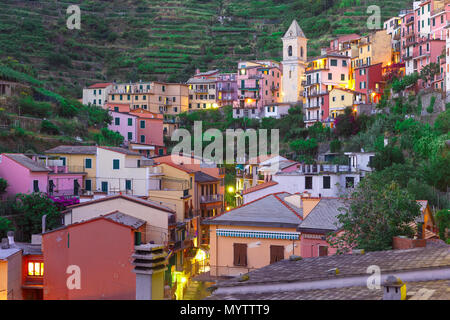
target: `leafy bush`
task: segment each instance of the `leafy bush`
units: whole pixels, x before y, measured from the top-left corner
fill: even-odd
[[[52,111],[52,106],[50,103],[44,102],[39,102],[35,101],[32,97],[28,96],[26,96],[18,99],[17,101],[20,108],[20,112],[21,114],[43,118],[48,117],[51,115]]]
[[[434,96],[432,96],[430,100],[430,103],[428,107],[427,108],[427,112],[429,113],[433,113],[434,109],[434,105],[436,100],[436,97]]]
[[[450,230],[450,210],[448,209],[444,209],[439,211],[436,214],[436,221],[438,226],[440,239],[444,240],[448,240],[445,235],[446,228]]]
[[[341,147],[341,143],[340,140],[334,139],[336,140],[331,141],[330,144],[330,150],[332,153],[336,153],[340,151]]]
[[[102,128],[99,133],[94,134],[92,138],[96,143],[100,145],[113,146],[118,146],[122,145],[124,141],[124,137],[118,132],[112,131],[106,128]]]
[[[41,132],[53,135],[55,135],[59,134],[59,129],[56,125],[51,122],[47,120],[43,120],[41,123]]]
[[[7,180],[6,180],[2,178],[0,178],[0,195],[6,192],[6,190],[8,186]]]

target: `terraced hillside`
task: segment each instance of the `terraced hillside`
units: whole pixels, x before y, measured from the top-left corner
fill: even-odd
[[[281,54],[281,36],[295,17],[310,40],[309,56],[321,53],[319,48],[335,35],[356,32],[364,33],[368,15],[366,11],[368,4],[381,6],[382,21],[391,16],[397,14],[400,9],[411,6],[411,0],[266,0],[116,0],[90,1],[84,0],[42,0],[38,1],[12,0],[2,0],[0,14],[0,62],[7,64],[7,56],[20,63],[8,63],[12,68],[21,65],[21,71],[26,71],[45,83],[48,88],[76,97],[80,96],[82,87],[95,81],[112,80],[124,81],[149,80],[185,81],[196,69],[219,68],[230,71],[235,69],[238,59],[271,58],[279,61]],[[81,9],[81,30],[70,30],[66,27],[67,7],[72,4],[78,4]]]

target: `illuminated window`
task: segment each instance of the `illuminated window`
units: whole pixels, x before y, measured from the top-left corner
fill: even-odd
[[[43,276],[43,271],[44,267],[42,262],[30,262],[32,261],[28,262],[28,276]]]

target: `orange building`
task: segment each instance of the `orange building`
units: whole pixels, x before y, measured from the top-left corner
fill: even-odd
[[[135,245],[146,241],[140,237],[145,234],[144,229],[147,222],[116,211],[103,216],[65,226],[61,228],[50,231],[43,234],[44,262],[45,267],[44,282],[44,300],[50,300],[107,299],[134,300],[136,296],[136,277],[131,263]]]

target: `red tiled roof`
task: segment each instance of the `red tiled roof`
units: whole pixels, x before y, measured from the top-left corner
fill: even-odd
[[[109,86],[110,85],[112,85],[112,83],[98,83],[94,84],[88,87],[90,89],[101,88],[105,88]]]
[[[269,181],[249,188],[244,190],[243,190],[242,194],[248,194],[265,188],[276,185],[279,183],[274,181],[273,181]]]

